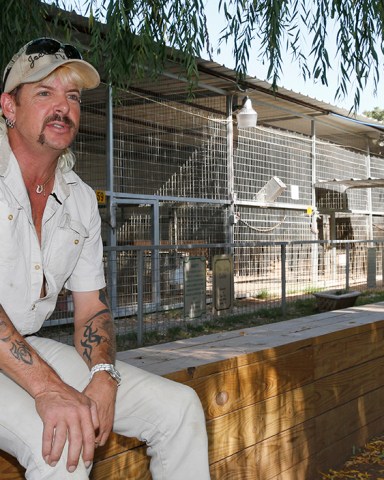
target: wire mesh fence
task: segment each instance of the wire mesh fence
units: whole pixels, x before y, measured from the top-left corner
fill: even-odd
[[[277,309],[283,313],[289,304],[299,298],[310,298],[318,290],[361,288],[374,288],[382,282],[382,244],[384,236],[383,188],[351,188],[337,180],[384,178],[384,165],[381,158],[357,147],[349,131],[331,130],[323,139],[313,134],[320,119],[310,116],[299,120],[311,126],[311,136],[301,133],[296,115],[284,116],[284,130],[275,127],[277,118],[282,119],[280,111],[272,101],[259,116],[258,125],[250,130],[237,128],[230,113],[231,96],[202,86],[193,98],[187,98],[184,88],[170,76],[161,76],[155,83],[148,79],[132,86],[128,91],[115,90],[114,95],[105,84],[83,96],[82,124],[74,149],[78,159],[76,170],[91,187],[104,194],[105,201],[99,203],[105,252],[105,269],[111,303],[122,348],[153,343],[157,332],[206,324],[217,317],[225,318],[237,315],[256,315],[260,309]],[[71,342],[72,302],[70,292],[62,292],[55,313],[44,327],[65,342]]]
[[[352,242],[338,241],[332,242],[253,242],[238,244],[206,244],[202,243],[158,246],[145,245],[105,247],[105,267],[109,281],[109,294],[116,325],[119,348],[124,349],[157,342],[159,335],[171,329],[186,329],[209,322],[218,317],[228,317],[257,314],[262,309],[279,309],[284,319],[284,312],[290,302],[311,297],[319,291],[382,289],[383,285],[383,242]],[[73,307],[70,292],[62,292],[55,313],[44,325],[43,333],[68,343],[72,342]]]

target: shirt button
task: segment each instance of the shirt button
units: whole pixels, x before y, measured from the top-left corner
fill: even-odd
[[[40,265],[38,264],[37,265],[36,264],[34,268],[36,269],[34,270],[40,270]]]
[[[31,308],[31,310],[35,310],[37,308],[36,305],[37,304],[33,304]]]
[[[13,220],[13,215],[11,214],[8,215],[8,220],[11,220],[9,221]]]
[[[75,241],[74,239],[74,243],[76,246],[79,242],[79,241],[77,238]]]

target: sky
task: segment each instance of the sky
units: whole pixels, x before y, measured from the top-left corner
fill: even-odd
[[[292,91],[303,94],[315,99],[350,110],[353,106],[354,92],[354,88],[351,84],[349,91],[349,96],[342,100],[335,100],[335,94],[338,86],[337,79],[337,72],[334,70],[329,72],[327,76],[328,80],[328,86],[324,86],[320,82],[316,83],[311,80],[304,80],[300,74],[298,65],[291,63],[289,56],[287,54],[283,59],[283,71],[279,85],[280,86]],[[372,110],[376,107],[384,108],[384,67],[383,74],[378,86],[377,95],[374,95],[374,87],[372,79],[366,89],[361,92],[360,106],[357,113],[363,113],[363,111]],[[207,21],[213,47],[218,44],[213,40],[219,37],[219,33],[224,24],[220,24],[217,12],[218,4],[218,0],[206,0],[206,8]],[[267,80],[267,68],[258,61],[255,49],[251,54],[248,66],[248,74],[261,80]],[[213,54],[213,60],[230,68],[234,68],[234,63],[231,45],[221,46],[221,54]],[[332,65],[337,65],[336,49],[332,50],[332,46],[336,44],[335,40],[330,39],[329,48],[330,61]],[[331,38],[332,36],[332,32],[329,32]]]

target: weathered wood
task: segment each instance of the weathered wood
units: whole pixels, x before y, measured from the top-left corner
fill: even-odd
[[[342,332],[335,332],[322,338],[322,344],[318,339],[314,351],[314,359],[316,366],[315,375],[319,378],[350,367],[382,357],[383,353],[382,349],[384,342],[384,324],[380,322],[359,327],[358,329],[345,330]]]
[[[333,409],[358,397],[367,395],[372,391],[376,390],[384,385],[384,377],[383,373],[384,363],[384,356],[382,358],[367,362],[329,376],[321,378],[315,381],[315,388],[319,398],[317,405],[317,411],[319,415],[325,411]]]
[[[265,360],[204,377],[185,382],[197,392],[205,409],[206,418],[210,419],[228,412],[237,410],[246,406],[255,404],[266,399],[286,392],[298,386],[302,386],[313,381],[312,349],[304,348],[285,355],[281,355],[280,359],[269,361]],[[219,400],[223,394],[227,400],[223,402]]]
[[[317,443],[317,447],[318,451],[327,450],[329,445],[336,444],[342,439],[354,434],[356,431],[363,430],[369,425],[376,423],[381,426],[379,428],[379,433],[384,432],[383,408],[384,400],[384,387],[380,388],[355,398],[348,402],[332,409],[316,417]]]
[[[90,480],[106,480],[123,479],[146,480],[151,480],[151,475],[149,471],[149,459],[146,453],[146,445],[129,450],[129,454],[124,452],[97,462],[92,470],[90,477]]]
[[[211,474],[212,480],[268,480],[273,479],[278,475],[307,460],[309,466],[308,456],[315,453],[316,439],[316,434],[314,421],[312,420],[284,431],[279,434],[267,439],[239,452],[238,454],[227,457],[220,461],[211,465]],[[294,478],[308,478],[295,476]]]
[[[224,458],[231,456],[264,440],[276,436],[282,432],[304,423],[308,419],[315,417],[315,395],[312,384],[291,390],[257,403],[229,413],[207,422],[208,435],[210,439],[209,446],[210,463],[217,462]]]
[[[15,458],[5,452],[1,451],[0,462],[0,476],[1,480],[20,480],[24,479],[24,475],[25,469],[21,467]]]
[[[190,386],[196,390],[202,402],[206,415],[212,480],[287,480],[318,479],[320,471],[339,465],[352,453],[352,449],[360,447],[370,438],[384,431],[384,375],[384,320],[383,303],[332,312],[295,320],[176,342],[119,353],[119,359]],[[91,480],[121,480],[126,478],[150,480],[146,447],[137,440],[112,435],[106,446],[97,450]],[[0,455],[0,478],[6,480],[19,480],[23,478],[22,470],[12,458]]]

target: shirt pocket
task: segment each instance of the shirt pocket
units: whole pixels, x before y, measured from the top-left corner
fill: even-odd
[[[75,267],[80,256],[85,242],[89,235],[88,231],[82,223],[72,219],[69,214],[65,214],[56,229],[54,230],[50,244],[51,246],[49,254],[49,268],[55,276],[59,275],[66,279],[71,273]]]
[[[10,206],[0,202],[0,266],[9,265],[20,259],[20,254],[24,251],[21,239],[29,237],[27,229],[29,224],[27,224],[23,227],[20,214],[21,210],[17,207]]]

